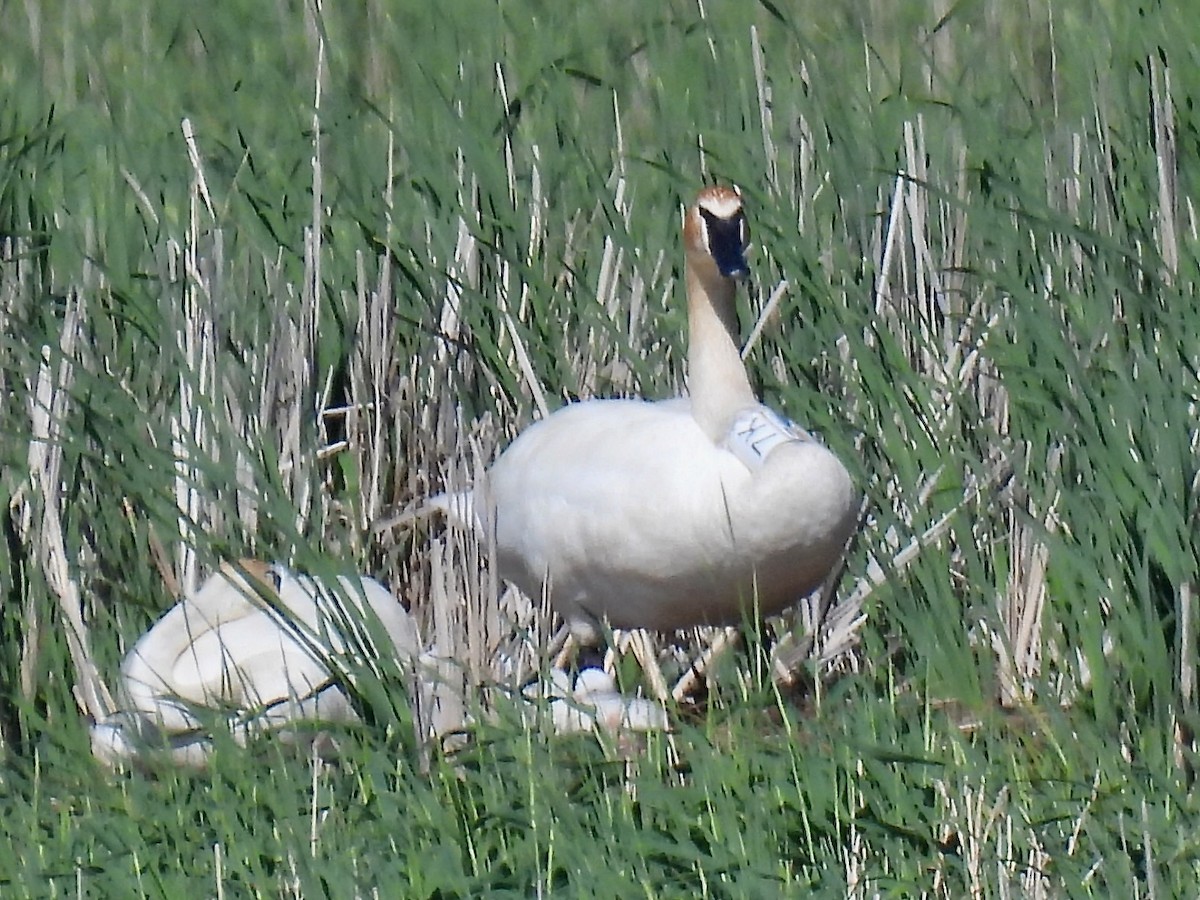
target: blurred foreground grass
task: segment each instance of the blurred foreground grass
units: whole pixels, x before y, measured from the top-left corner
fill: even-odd
[[[7,7],[0,81],[0,491],[5,516],[0,555],[3,772],[0,809],[12,840],[0,852],[5,895],[370,895],[773,896],[806,887],[823,895],[1193,896],[1200,884],[1194,824],[1198,419],[1196,18],[1172,5],[822,4],[442,3],[424,8],[48,3]],[[683,717],[673,751],[660,736],[630,758],[591,739],[547,740],[502,717],[429,771],[385,715],[343,737],[343,759],[325,766],[279,746],[218,753],[210,772],[107,777],[90,761],[60,571],[83,591],[77,612],[101,681],[172,595],[223,555],[255,553],[318,569],[334,559],[382,576],[430,628],[463,627],[438,641],[486,647],[489,594],[469,553],[434,534],[374,535],[376,519],[470,473],[473,437],[484,458],[536,415],[537,402],[627,391],[661,398],[682,387],[676,209],[709,176],[738,183],[750,199],[757,247],[747,329],[784,278],[788,285],[749,361],[767,400],[815,429],[850,462],[872,506],[837,596],[954,508],[946,533],[868,596],[854,645],[793,694],[764,688],[755,651],[726,662],[703,715]],[[46,476],[34,458],[48,447],[61,456]],[[34,425],[52,396],[49,432]]]

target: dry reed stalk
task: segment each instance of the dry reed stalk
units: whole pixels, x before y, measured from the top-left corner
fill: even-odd
[[[986,779],[981,779],[977,786],[972,778],[964,777],[952,784],[941,778],[934,782],[941,819],[938,843],[957,846],[970,897],[977,898],[994,896],[1033,898],[1047,898],[1054,895],[1046,866],[1050,859],[1036,830],[1021,820],[1014,812],[1010,785],[1004,785],[994,792],[989,791]],[[961,897],[954,885],[957,879],[949,879],[940,865],[935,875],[935,897]],[[1028,861],[1018,858],[1018,831],[1028,849]]]
[[[772,87],[766,71],[765,55],[759,36],[757,27],[752,25],[750,29],[751,50],[763,144],[764,176],[763,180],[769,196],[779,196],[780,190],[778,167],[778,151],[774,141]]]
[[[175,458],[175,493],[179,513],[179,538],[175,554],[177,581],[184,592],[193,593],[201,581],[196,546],[212,508],[200,462],[210,450],[205,408],[212,409],[215,379],[213,301],[210,273],[201,270],[210,260],[201,251],[202,234],[208,231],[200,226],[201,206],[211,221],[215,213],[193,125],[186,117],[181,124],[193,177],[189,197],[189,229],[183,257],[186,285],[184,289],[182,317],[176,336],[184,367],[179,379],[179,410],[171,419],[172,442]]]
[[[62,524],[62,473],[64,429],[74,376],[76,347],[84,316],[82,296],[73,290],[68,296],[58,348],[44,347],[36,382],[29,390],[31,435],[28,457],[32,491],[40,498],[40,515],[36,525],[33,499],[23,501],[18,528],[25,542],[36,545],[43,573],[56,598],[76,678],[73,692],[82,710],[95,721],[102,720],[115,709],[112,697],[103,680],[91,649],[90,631],[86,622],[83,596],[72,572]],[[40,625],[35,614],[28,623],[22,651],[22,683],[27,695],[32,690],[34,662]],[[33,609],[32,599],[24,605],[27,612]]]
[[[1151,86],[1151,110],[1158,181],[1157,226],[1158,249],[1163,263],[1163,276],[1168,284],[1173,282],[1179,270],[1179,217],[1177,128],[1174,111],[1170,70],[1157,55],[1151,54],[1148,60]]]

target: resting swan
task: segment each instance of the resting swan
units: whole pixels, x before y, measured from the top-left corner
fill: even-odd
[[[294,573],[283,566],[243,559],[235,566],[227,564],[164,614],[136,643],[121,665],[121,709],[91,727],[92,754],[110,766],[141,759],[150,750],[180,764],[203,766],[214,745],[207,728],[224,721],[237,741],[269,729],[289,728],[303,722],[354,722],[358,716],[335,671],[338,659],[366,654],[355,661],[371,665],[385,656],[394,656],[413,675],[410,690],[418,705],[418,734],[439,736],[461,729],[463,700],[453,680],[442,680],[437,654],[423,654],[416,622],[382,585],[369,577],[324,579]],[[665,729],[666,711],[647,700],[621,698],[609,675],[587,668],[572,683],[565,672],[551,671],[549,681],[528,687],[528,697],[550,699],[551,725],[560,733],[597,729],[613,732]],[[367,609],[377,617],[385,634],[372,634]],[[372,637],[386,638],[378,647]]]
[[[445,497],[443,507],[494,531],[499,573],[533,598],[545,593],[577,634],[594,636],[599,619],[613,627],[670,630],[698,625],[736,624],[748,615],[778,613],[818,586],[838,559],[856,521],[856,494],[846,468],[823,444],[757,401],[740,356],[735,312],[736,282],[747,274],[748,229],[740,195],[726,186],[703,189],[683,220],[688,308],[688,397],[656,402],[610,398],[570,404],[522,432],[491,466],[483,490]]]
[[[236,735],[303,720],[355,721],[356,712],[331,670],[334,658],[363,649],[375,659],[385,652],[409,663],[420,651],[415,623],[393,595],[371,577],[319,579],[255,560],[241,560],[236,567],[223,563],[219,571],[168,611],[138,641],[123,662],[121,671],[123,710],[92,728],[93,753],[107,762],[137,756],[145,746],[162,746],[180,761],[202,762],[211,746],[203,729],[219,713],[229,719]],[[375,648],[366,613],[368,607],[378,619],[392,647]]]

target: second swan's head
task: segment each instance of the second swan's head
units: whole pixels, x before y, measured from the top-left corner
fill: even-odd
[[[749,273],[745,253],[749,245],[749,228],[745,217],[741,196],[733,189],[723,186],[709,186],[702,190],[684,217],[684,242],[689,263],[706,275],[718,274],[723,277],[740,279]]]

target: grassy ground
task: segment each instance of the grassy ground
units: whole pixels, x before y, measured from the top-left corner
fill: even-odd
[[[0,616],[0,817],[9,833],[0,860],[5,895],[767,896],[806,889],[825,896],[1193,896],[1200,892],[1195,766],[1198,414],[1196,21],[1170,4],[799,4],[445,3],[410,10],[266,4],[8,4],[0,72],[0,494]],[[503,706],[457,755],[428,759],[412,743],[402,703],[374,702],[332,766],[285,747],[221,748],[208,772],[106,775],[89,759],[84,715],[104,710],[122,651],[175,596],[227,555],[255,553],[308,568],[355,567],[382,576],[473,677],[496,681],[513,639],[480,551],[437,529],[377,532],[372,524],[441,487],[462,484],[542,408],[589,395],[669,396],[683,384],[677,209],[709,177],[738,183],[750,202],[756,248],[745,325],[763,324],[748,361],[767,401],[814,428],[848,461],[870,504],[812,654],[796,639],[803,678],[775,688],[755,647],[722,663],[704,710],[680,711],[674,742],[655,735],[631,753],[588,737],[554,740],[519,725]],[[803,634],[823,604],[779,625]],[[940,522],[915,556],[903,550]]]

